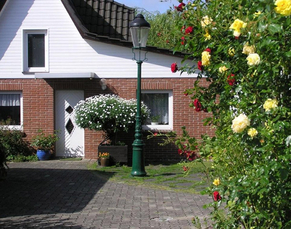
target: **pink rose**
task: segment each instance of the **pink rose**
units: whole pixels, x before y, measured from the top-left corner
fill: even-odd
[[[172,73],[173,73],[177,72],[178,68],[177,64],[176,63],[172,63],[171,68]]]

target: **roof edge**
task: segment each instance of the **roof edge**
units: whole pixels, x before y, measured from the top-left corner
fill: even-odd
[[[76,13],[76,11],[74,5],[72,5],[70,0],[61,0],[64,6],[72,20],[79,32],[83,39],[87,39],[95,41],[102,42],[114,45],[123,46],[123,47],[132,48],[133,46],[131,41],[118,39],[119,38],[112,38],[107,36],[103,36],[93,33],[89,32],[87,28],[83,25],[82,21],[80,18]],[[172,50],[160,48],[153,46],[147,46],[145,49],[146,51],[171,56],[179,57],[184,58],[187,54],[188,53],[179,52],[175,52]],[[113,1],[114,3],[119,5],[121,6],[125,6],[126,8],[133,9],[117,2]]]

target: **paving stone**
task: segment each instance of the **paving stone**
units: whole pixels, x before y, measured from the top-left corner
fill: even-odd
[[[146,188],[129,186],[125,184],[110,182],[97,177],[87,169],[88,160],[73,162],[54,160],[36,162],[14,163],[9,164],[10,169],[6,180],[0,182],[0,228],[73,228],[111,229],[115,228],[122,229],[148,229],[152,228],[159,229],[189,229],[194,228],[191,222],[193,217],[197,216],[201,219],[209,217],[209,210],[203,209],[203,205],[211,201],[211,197]]]

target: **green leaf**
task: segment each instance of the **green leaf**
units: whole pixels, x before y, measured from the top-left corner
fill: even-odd
[[[278,33],[282,30],[281,25],[277,24],[270,24],[268,27],[269,32],[272,34]]]

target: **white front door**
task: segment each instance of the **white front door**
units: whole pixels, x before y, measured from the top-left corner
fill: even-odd
[[[84,157],[84,130],[76,125],[75,120],[75,116],[74,107],[79,101],[84,99],[84,92],[80,90],[57,90],[55,93],[55,112],[56,130],[58,130],[60,139],[56,142],[56,157]]]

